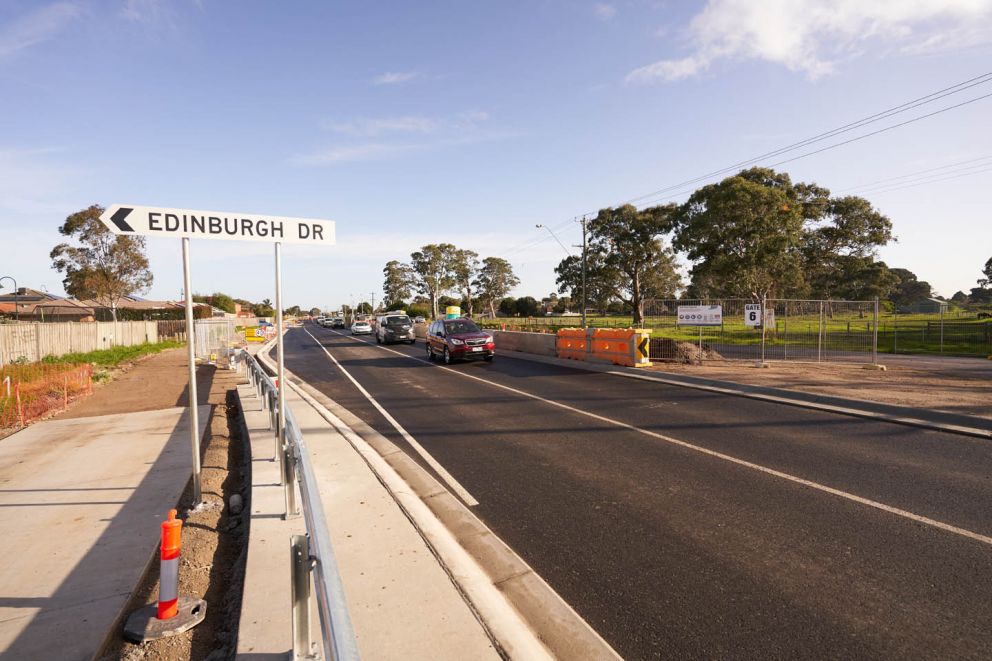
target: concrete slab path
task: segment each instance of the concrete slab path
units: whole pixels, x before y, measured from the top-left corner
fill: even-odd
[[[287,400],[305,437],[321,487],[322,499],[360,653],[366,659],[442,660],[451,659],[499,659],[486,632],[409,519],[354,447],[293,390],[288,391]],[[252,490],[250,539],[238,647],[238,659],[271,658],[290,652],[292,637],[290,614],[290,536],[303,530],[303,519],[283,520],[284,498],[278,478],[278,464],[273,461],[274,443],[266,414],[249,386],[240,386],[239,391],[252,445]],[[314,632],[319,635],[315,612]]]
[[[172,408],[155,411],[40,422],[0,442],[0,528],[5,558],[0,563],[0,659],[90,659],[98,651],[138,584],[159,542],[159,523],[176,504],[190,476],[192,463],[186,408]],[[209,416],[210,406],[200,406],[201,437]]]

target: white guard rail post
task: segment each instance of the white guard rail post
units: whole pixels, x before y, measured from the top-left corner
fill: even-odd
[[[290,408],[286,406],[285,445],[275,457],[283,460],[287,519],[302,511],[307,531],[306,536],[293,536],[290,541],[292,564],[291,574],[294,659],[317,659],[321,657],[310,631],[310,587],[312,578],[321,630],[323,658],[329,661],[356,661],[360,659],[345,599],[345,594],[337,566],[314,471],[304,439]],[[259,395],[274,424],[278,403],[278,389],[273,381],[253,356],[241,351],[249,382]],[[302,509],[296,503],[296,484],[299,488]]]

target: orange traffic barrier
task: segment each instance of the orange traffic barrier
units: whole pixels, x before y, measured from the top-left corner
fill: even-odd
[[[166,620],[174,617],[178,614],[179,566],[182,521],[176,518],[177,510],[173,509],[169,511],[168,519],[161,524],[160,581],[157,615],[158,620]]]
[[[641,367],[650,365],[648,350],[650,342],[650,330],[638,329],[619,329],[591,328],[589,329],[562,329],[557,332],[556,349],[558,357],[571,359],[610,363],[624,366]]]
[[[556,352],[558,357],[579,360],[586,360],[588,342],[586,329],[580,328],[578,329],[562,329],[558,330],[556,340]]]

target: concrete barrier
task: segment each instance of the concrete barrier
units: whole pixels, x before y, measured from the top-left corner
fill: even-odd
[[[548,333],[541,333],[510,331],[493,331],[498,355],[499,350],[511,350],[547,356],[556,356],[555,344],[556,335]]]

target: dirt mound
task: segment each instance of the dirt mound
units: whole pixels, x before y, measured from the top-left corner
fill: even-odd
[[[649,353],[651,360],[669,361],[678,363],[689,364],[698,363],[702,360],[720,360],[724,359],[719,353],[704,343],[701,352],[699,345],[695,343],[664,338],[651,338]]]

